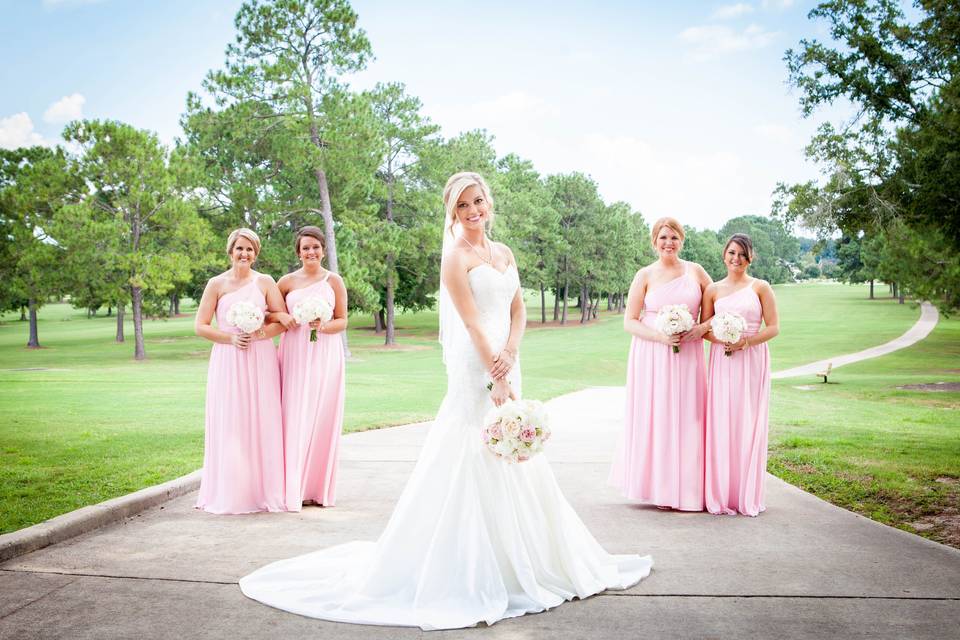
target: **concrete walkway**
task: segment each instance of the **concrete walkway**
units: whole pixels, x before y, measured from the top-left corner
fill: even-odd
[[[848,364],[882,356],[910,346],[923,339],[933,330],[938,322],[939,316],[937,308],[928,302],[922,302],[921,307],[921,315],[917,322],[906,332],[897,338],[879,346],[872,347],[856,353],[833,357],[785,370],[777,371],[772,374],[773,379],[789,378],[806,375],[814,375],[823,370],[831,363],[834,369]]]
[[[944,638],[960,626],[960,551],[878,524],[824,502],[772,477],[768,477],[768,511],[756,519],[669,512],[628,504],[605,484],[611,455],[622,424],[623,389],[597,387],[550,401],[556,429],[547,454],[564,492],[595,535],[610,552],[652,553],[656,566],[652,575],[630,591],[609,593],[563,605],[553,611],[501,622],[491,627],[431,633],[429,637],[514,638],[678,638],[701,637],[764,638]],[[235,583],[242,576],[269,561],[356,539],[374,539],[382,529],[409,473],[428,427],[427,423],[345,436],[337,508],[308,507],[300,514],[209,515],[192,509],[196,494],[184,495],[115,524],[0,564],[0,638],[315,638],[411,638],[423,635],[418,629],[362,627],[323,622],[276,611],[243,597]]]

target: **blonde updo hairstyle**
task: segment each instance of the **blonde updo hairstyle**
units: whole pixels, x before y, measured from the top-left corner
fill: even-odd
[[[682,244],[685,239],[685,233],[682,224],[674,218],[670,217],[661,217],[652,224],[651,231],[651,243],[656,249],[656,242],[662,228],[665,227],[677,233]]]
[[[486,224],[487,232],[492,225],[494,216],[494,202],[488,185],[480,174],[472,172],[459,172],[449,178],[443,190],[443,199],[446,213],[445,224],[445,232],[453,233],[453,226],[457,224],[456,205],[463,191],[472,186],[477,186],[480,190],[488,205],[488,218]]]
[[[259,255],[261,248],[261,242],[259,236],[252,230],[248,228],[238,228],[230,233],[227,240],[227,245],[226,252],[229,257],[238,239],[242,237],[250,241],[253,246],[256,255]]]

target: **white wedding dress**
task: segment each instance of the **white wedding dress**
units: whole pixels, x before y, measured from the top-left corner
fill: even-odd
[[[602,549],[562,495],[544,453],[524,463],[509,463],[488,452],[480,437],[483,418],[492,406],[485,369],[461,323],[444,342],[449,387],[411,476],[382,535],[377,542],[353,542],[270,564],[239,580],[244,594],[268,605],[305,616],[352,623],[419,627],[425,630],[460,628],[546,610],[576,597],[582,598],[605,590],[628,588],[648,575],[653,564],[649,556],[611,555]],[[492,351],[499,352],[510,334],[510,304],[520,284],[514,266],[502,273],[486,263],[469,271],[468,278]],[[519,362],[510,373],[511,386],[520,396]]]

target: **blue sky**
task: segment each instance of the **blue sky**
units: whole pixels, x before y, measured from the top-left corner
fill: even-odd
[[[489,130],[501,155],[512,152],[531,160],[542,173],[582,171],[595,178],[606,201],[626,200],[649,219],[670,214],[695,227],[719,228],[729,217],[745,214],[767,215],[775,182],[815,178],[816,168],[804,161],[802,148],[821,119],[803,120],[785,81],[784,51],[804,37],[824,37],[824,26],[805,18],[814,3],[801,0],[697,1],[669,3],[650,0],[595,2],[458,2],[356,0],[352,3],[371,41],[376,59],[350,82],[362,89],[381,81],[399,81],[424,102],[424,111],[450,136],[475,127]],[[0,53],[7,62],[0,74],[0,146],[57,142],[64,123],[75,116],[118,119],[156,132],[168,143],[180,134],[179,120],[188,90],[198,90],[205,73],[222,65],[225,45],[234,37],[233,18],[240,0],[0,0]],[[823,115],[836,120],[843,115],[839,108]]]

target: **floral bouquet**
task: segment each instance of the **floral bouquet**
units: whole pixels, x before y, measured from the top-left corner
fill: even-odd
[[[264,319],[264,315],[262,309],[252,303],[243,301],[232,304],[227,313],[227,322],[246,334],[250,334],[256,331],[263,325]]]
[[[731,312],[720,312],[711,319],[711,330],[715,337],[725,343],[732,344],[739,342],[743,333],[746,329],[746,321],[741,315]],[[732,355],[732,351],[726,350],[724,352],[726,356]]]
[[[686,332],[693,328],[694,322],[686,304],[681,304],[677,305],[666,305],[660,308],[656,318],[656,328],[663,333],[667,335],[673,335]],[[679,353],[679,345],[673,345],[673,353]]]
[[[534,400],[510,400],[499,407],[492,409],[485,418],[481,433],[484,443],[493,454],[512,462],[521,462],[542,451],[544,443],[550,438],[549,416],[542,402]]]
[[[297,322],[301,324],[307,323],[316,320],[320,320],[325,323],[332,318],[333,312],[332,306],[323,298],[316,296],[309,296],[294,306],[293,315]],[[309,341],[314,343],[317,339],[317,332],[315,328],[311,328]]]

